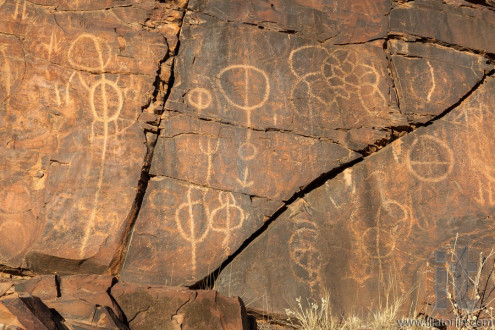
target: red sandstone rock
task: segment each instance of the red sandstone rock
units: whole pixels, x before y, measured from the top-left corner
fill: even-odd
[[[434,306],[440,298],[434,279],[435,272],[444,269],[447,260],[436,260],[438,251],[446,251],[448,244],[453,245],[458,234],[457,247],[472,249],[487,255],[495,244],[492,215],[495,210],[493,166],[494,160],[491,151],[495,146],[492,125],[495,118],[494,108],[485,106],[495,104],[495,78],[489,77],[476,91],[442,119],[403,137],[299,199],[265,232],[255,240],[223,270],[217,283],[220,292],[238,295],[252,308],[265,309],[280,313],[293,306],[296,298],[318,300],[330,291],[332,310],[337,314],[365,306],[379,310],[381,301],[386,298],[386,289],[393,280],[395,299],[407,295],[406,310],[412,302],[417,310],[421,310],[426,302]],[[263,300],[256,299],[263,294],[270,298]],[[477,259],[470,255],[470,260],[476,264]],[[420,293],[413,289],[420,284]],[[463,264],[469,259],[461,256]]]
[[[239,298],[227,298],[214,291],[191,291],[179,288],[167,287],[139,286],[123,283],[119,283],[112,288],[111,293],[126,314],[132,329],[153,329],[157,328],[164,329],[223,329],[227,330],[247,329],[247,318],[244,306]]]

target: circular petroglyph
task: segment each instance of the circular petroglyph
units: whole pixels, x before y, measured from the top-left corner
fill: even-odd
[[[116,83],[103,77],[92,86],[90,92],[90,103],[92,112],[95,120],[102,122],[111,122],[117,120],[120,115],[123,105],[123,96],[121,90]]]
[[[198,87],[191,90],[187,93],[186,99],[188,104],[199,110],[202,110],[207,108],[211,105],[212,101],[212,96],[210,92],[207,89]]]
[[[421,181],[430,182],[438,182],[444,180],[452,172],[454,164],[454,156],[452,151],[448,145],[443,141],[435,137],[428,135],[423,135],[423,136],[416,138],[409,149],[407,155],[407,164],[408,168],[413,175]]]
[[[84,33],[77,37],[71,44],[68,51],[68,62],[77,69],[83,70],[91,72],[92,71],[103,72],[110,62],[111,58],[111,50],[109,45],[103,40],[91,34]],[[92,54],[94,56],[88,56],[88,54]]]
[[[395,239],[393,238],[388,230],[378,227],[373,227],[366,229],[362,236],[363,248],[366,254],[372,258],[380,259],[389,257],[393,252],[395,248]]]
[[[232,65],[220,71],[217,82],[220,91],[227,101],[230,104],[242,110],[249,111],[262,107],[268,100],[270,92],[270,85],[268,75],[262,70],[254,66],[248,65]]]
[[[298,221],[299,228],[290,236],[288,244],[289,254],[291,262],[291,268],[294,275],[301,281],[306,283],[312,287],[317,285],[319,273],[321,266],[321,255],[316,246],[317,242],[318,232],[316,225],[308,220],[304,220],[302,221]],[[302,268],[303,272],[300,271]]]

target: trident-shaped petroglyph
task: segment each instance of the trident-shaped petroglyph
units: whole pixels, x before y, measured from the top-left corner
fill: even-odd
[[[45,43],[42,44],[42,47],[46,49],[48,53],[48,60],[50,61],[52,54],[60,51],[64,48],[61,42],[57,36],[54,31],[52,31],[49,44]]]
[[[117,122],[123,107],[123,97],[122,90],[118,87],[117,83],[106,78],[105,71],[111,59],[111,49],[105,41],[91,34],[81,34],[71,45],[68,52],[68,57],[69,63],[77,69],[83,70],[100,74],[101,78],[90,86],[84,82],[80,74],[79,79],[89,92],[89,103],[93,118],[90,141],[93,143],[98,139],[102,139],[102,148],[100,158],[97,184],[88,224],[86,225],[81,247],[81,257],[84,257],[90,237],[94,230],[103,182],[105,165],[109,138],[109,124]],[[87,60],[76,53],[85,47],[93,47],[96,57],[96,63],[93,58]],[[96,125],[102,127],[102,135],[95,132]],[[108,52],[108,57],[106,61],[104,59],[104,47]],[[72,81],[75,71],[68,82]]]
[[[21,20],[23,20],[27,18],[26,9],[27,1],[25,0],[17,0],[15,10],[13,15],[13,19],[17,19],[19,15],[20,13],[21,15]],[[21,3],[22,2],[23,2],[22,9],[21,9],[19,8]],[[0,1],[0,5],[2,4]],[[22,10],[22,13],[21,11]]]
[[[207,137],[206,146],[201,140],[200,143],[200,149],[203,154],[207,156],[208,161],[207,168],[206,181],[209,186],[211,178],[212,171],[213,155],[218,151],[220,142],[218,138],[216,141],[213,146],[212,141],[216,138]]]

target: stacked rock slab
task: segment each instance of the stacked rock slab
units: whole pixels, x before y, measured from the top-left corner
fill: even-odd
[[[248,329],[248,321],[244,306],[239,298],[228,298],[214,291],[195,291],[174,287],[142,286],[129,283],[116,282],[115,278],[108,276],[87,275],[61,276],[50,275],[30,278],[0,281],[0,327],[7,329],[107,329],[117,329],[121,330],[132,329],[223,329],[227,330],[240,329]]]

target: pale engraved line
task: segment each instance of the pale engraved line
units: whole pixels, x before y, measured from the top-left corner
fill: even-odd
[[[228,96],[221,83],[219,79],[217,79],[217,84],[219,87],[220,91],[225,98],[229,104],[246,111],[251,111],[258,108],[262,107],[267,101],[269,97],[270,93],[270,85],[268,75],[262,70],[254,66],[248,65],[232,65],[225,68],[219,72],[218,77],[220,78],[225,72],[236,69],[244,69],[245,71],[249,71],[251,70],[260,73],[263,77],[266,83],[264,92],[262,100],[258,103],[254,105],[250,106],[248,104],[249,98],[245,96],[244,99],[244,105],[237,104]],[[248,94],[249,86],[245,86],[245,94]],[[249,78],[246,78],[246,82],[249,82]],[[248,73],[244,73],[247,75]]]
[[[443,141],[435,137],[428,135],[424,135],[415,139],[407,151],[406,162],[407,167],[411,174],[421,181],[428,182],[439,182],[447,178],[448,175],[452,172],[454,164],[454,157],[453,152],[447,144]],[[435,160],[431,161],[421,161],[411,160],[412,151],[418,144],[420,140],[424,143],[424,140],[429,140],[433,142],[438,150],[445,150],[448,161]],[[440,175],[432,175],[428,176],[422,175],[415,170],[412,165],[416,164],[423,165],[447,165],[447,168],[444,174]]]
[[[203,145],[203,144],[200,140],[200,148],[201,152],[207,156],[207,174],[206,181],[209,186],[211,178],[212,171],[213,155],[218,151],[220,142],[218,138],[217,140],[214,148],[212,148],[211,141],[212,138],[207,138],[207,145],[205,149]]]
[[[235,198],[232,192],[227,193],[225,192],[220,192],[218,199],[220,202],[220,206],[213,210],[209,216],[210,220],[209,221],[210,228],[214,231],[223,233],[225,236],[222,246],[226,251],[228,255],[229,251],[230,253],[229,245],[231,238],[232,232],[237,229],[241,228],[244,222],[245,218],[245,214],[243,209],[239,207]],[[221,209],[225,209],[226,215],[226,226],[223,228],[219,228],[214,226],[213,218]],[[232,220],[230,210],[230,208],[236,208],[239,212],[239,222],[236,226],[232,226]]]
[[[196,258],[196,254],[197,244],[202,242],[208,235],[210,228],[210,216],[207,217],[207,224],[206,229],[198,239],[195,234],[195,222],[193,210],[193,205],[201,205],[206,206],[204,202],[192,201],[191,196],[192,186],[189,185],[187,195],[187,202],[180,204],[175,213],[175,219],[177,227],[179,233],[187,242],[191,243],[191,262],[192,270],[193,274],[196,274],[197,264]],[[180,210],[187,207],[188,215],[188,221],[190,232],[188,235],[182,226],[180,219]],[[202,193],[204,199],[205,188],[196,188],[203,192]],[[205,211],[206,211],[207,215],[209,213],[205,206]]]
[[[93,124],[98,121],[103,123],[103,143],[100,160],[97,185],[90,216],[89,222],[85,228],[84,234],[81,245],[81,258],[85,254],[88,242],[95,227],[95,221],[100,199],[101,190],[103,185],[104,173],[104,168],[106,160],[109,136],[108,129],[109,122],[117,120],[123,107],[123,98],[121,90],[116,83],[107,79],[104,71],[109,62],[104,63],[103,52],[99,39],[92,35],[84,34],[76,39],[72,44],[69,50],[69,54],[78,41],[84,38],[88,38],[92,40],[99,60],[99,69],[101,73],[101,79],[90,87],[89,100],[94,120],[93,119],[91,140],[93,141],[95,137]],[[115,89],[118,97],[118,109],[114,115],[109,117],[108,112],[109,108],[106,90],[107,84]],[[101,118],[96,111],[95,96],[95,91],[98,86],[101,86],[101,91],[103,106],[103,114]],[[69,55],[69,61],[74,65],[73,59]],[[109,61],[111,57],[109,54]],[[78,65],[84,67],[85,65]]]
[[[429,61],[426,61],[426,63],[428,66],[430,70],[432,86],[427,96],[427,101],[431,101],[431,97],[436,87],[435,77],[432,66],[431,65]]]
[[[12,86],[11,85],[12,81],[12,77],[10,65],[9,61],[7,60],[7,56],[5,52],[5,49],[6,45],[0,45],[0,51],[4,60],[4,64],[2,68],[2,70],[5,74],[5,83],[6,95],[5,100],[9,98],[11,91]]]

